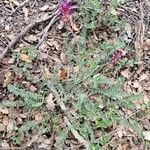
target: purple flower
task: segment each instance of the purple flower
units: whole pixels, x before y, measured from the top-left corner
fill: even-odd
[[[120,60],[123,55],[123,52],[119,50],[118,50],[116,51],[112,54],[112,55],[111,59],[112,63],[116,63],[119,59]]]
[[[65,22],[69,21],[72,13],[72,8],[71,4],[65,1],[66,0],[61,0],[61,2],[58,9],[58,12],[61,20]]]

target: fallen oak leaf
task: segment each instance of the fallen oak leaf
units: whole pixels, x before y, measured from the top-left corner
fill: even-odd
[[[9,123],[9,119],[7,115],[4,115],[2,122],[4,126],[7,126]]]
[[[49,70],[46,66],[43,71],[43,75],[42,75],[44,79],[48,79],[52,76],[51,75]]]
[[[40,122],[42,119],[42,114],[39,112],[37,112],[34,117],[35,119],[35,121]]]
[[[62,62],[66,65],[67,63],[67,61],[65,53],[62,51],[60,54],[60,58]]]
[[[5,77],[4,84],[3,82],[3,87],[7,86],[12,80],[14,78],[10,75],[12,75],[10,71],[8,71],[7,73],[6,71]]]
[[[0,106],[0,113],[5,114],[9,114],[9,112],[7,108],[1,108]]]
[[[57,75],[59,80],[63,80],[67,79],[68,73],[67,69],[65,68],[64,68],[60,70]]]
[[[150,141],[150,131],[144,131],[143,133],[144,139]]]
[[[55,104],[53,98],[53,94],[51,93],[47,96],[46,101],[47,102],[46,106],[48,110],[54,110],[55,106]]]
[[[25,61],[27,63],[32,63],[32,59],[31,61],[28,56],[25,54],[21,54],[20,56],[20,60]]]

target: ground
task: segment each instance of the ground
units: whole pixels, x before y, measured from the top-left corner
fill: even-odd
[[[0,149],[36,149],[51,150],[55,149],[76,150],[82,149],[93,150],[116,150],[146,150],[150,149],[150,58],[150,0],[104,0],[62,1],[56,0],[52,1],[48,0],[5,0],[0,2],[0,106]]]

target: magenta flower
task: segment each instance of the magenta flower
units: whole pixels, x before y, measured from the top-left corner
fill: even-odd
[[[61,20],[65,22],[69,21],[71,17],[72,12],[72,8],[71,4],[65,1],[66,0],[61,0],[61,2],[58,9],[58,12]]]
[[[116,63],[119,59],[120,60],[123,55],[123,52],[119,50],[118,50],[116,51],[112,54],[112,55],[111,59],[112,63]]]

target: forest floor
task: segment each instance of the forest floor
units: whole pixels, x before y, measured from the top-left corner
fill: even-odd
[[[150,149],[150,0],[87,0],[73,0],[68,2],[56,0],[2,0],[0,3],[0,149],[16,149],[54,150],[58,149],[63,150],[80,150],[84,149],[91,150],[146,150]]]

